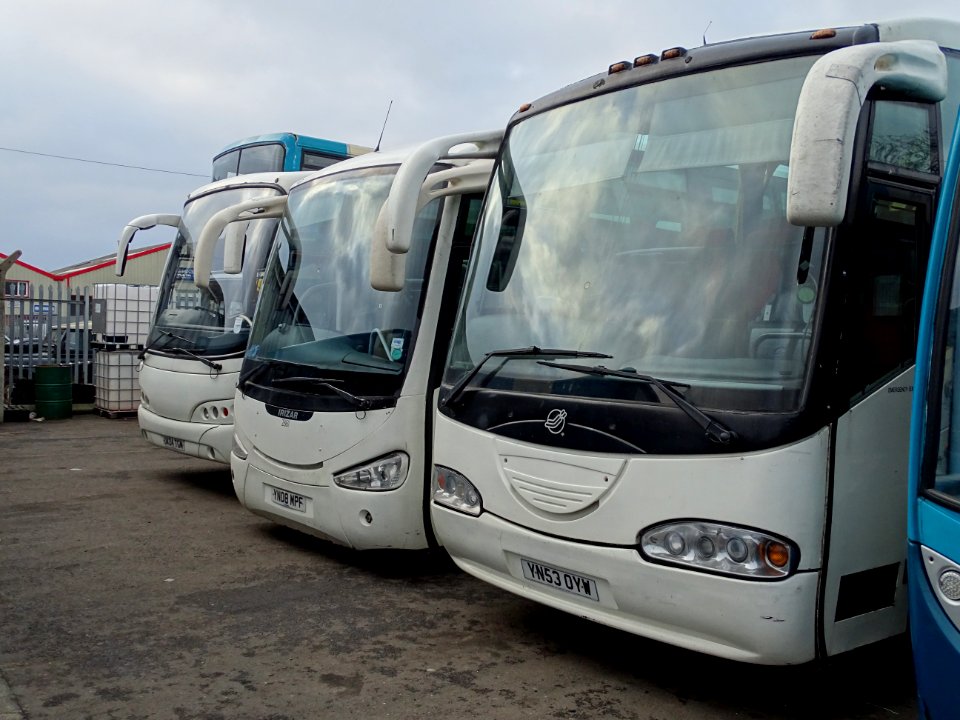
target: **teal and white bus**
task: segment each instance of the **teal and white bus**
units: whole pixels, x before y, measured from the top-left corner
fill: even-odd
[[[960,308],[960,276],[957,272],[960,234],[960,126],[956,127],[941,191],[928,274],[930,279],[924,295],[917,357],[911,445],[908,520],[908,568],[910,603],[910,622],[920,715],[923,720],[943,720],[957,716],[956,678],[960,675],[960,415],[960,355],[957,345]]]
[[[263,172],[283,172],[319,170],[342,160],[372,151],[368,147],[286,132],[254,136],[235,141],[221,150],[213,159],[212,181],[216,181],[243,174]]]

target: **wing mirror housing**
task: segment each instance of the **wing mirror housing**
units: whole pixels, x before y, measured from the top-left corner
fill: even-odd
[[[134,236],[138,231],[152,228],[158,225],[164,225],[176,228],[180,222],[180,215],[170,214],[151,214],[138,217],[128,222],[124,228],[119,239],[115,268],[115,274],[119,277],[124,275],[130,245]]]
[[[208,290],[216,242],[231,223],[244,222],[236,231],[227,231],[225,239],[225,265],[235,269],[234,275],[242,269],[243,246],[247,221],[258,219],[277,218],[282,216],[286,206],[287,195],[254,199],[236,204],[214,214],[203,227],[196,245],[194,255],[194,283],[199,288]]]
[[[393,183],[386,205],[385,227],[387,248],[393,253],[406,253],[409,249],[416,215],[419,209],[418,200],[430,169],[441,159],[493,159],[496,155],[503,137],[503,130],[447,136],[434,139],[419,146],[402,164]],[[453,148],[465,144],[475,145],[476,151],[452,153]]]
[[[225,232],[224,274],[238,274],[242,272],[243,262],[245,252],[246,234],[251,221],[237,221],[227,225]]]
[[[844,47],[824,55],[813,65],[804,82],[799,99],[791,146],[787,198],[787,219],[792,224],[802,226],[836,226],[842,222],[846,211],[852,167],[855,134],[862,107],[871,89],[880,86],[905,100],[937,103],[945,97],[947,89],[947,73],[945,57],[935,42],[920,40],[902,40]]]
[[[378,217],[371,247],[370,279],[373,289],[397,292],[405,286],[405,258],[411,244],[416,216],[425,205],[435,198],[486,190],[493,164],[504,134],[503,130],[488,131],[440,137],[422,144],[403,162],[392,184],[389,196]],[[453,167],[431,174],[430,170],[441,159],[461,162]],[[474,150],[454,152],[455,147],[472,144]]]
[[[435,198],[447,198],[486,190],[493,167],[493,160],[473,160],[468,163],[430,174],[416,198],[413,217]],[[371,286],[378,290],[397,292],[405,287],[406,252],[391,252],[388,241],[387,219],[389,212],[388,203],[385,203],[378,217],[371,246],[370,271]],[[447,215],[457,214],[445,204],[444,209],[444,218],[441,222],[441,238],[444,234]]]

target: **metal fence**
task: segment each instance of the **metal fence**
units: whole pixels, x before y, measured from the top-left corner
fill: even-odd
[[[37,367],[41,365],[70,365],[73,384],[90,385],[94,384],[94,354],[91,315],[93,298],[91,288],[65,288],[59,285],[39,286],[34,284],[29,287],[29,295],[21,297],[4,296],[5,309],[3,327],[5,353],[3,370],[6,388],[11,388],[26,380],[32,381]]]

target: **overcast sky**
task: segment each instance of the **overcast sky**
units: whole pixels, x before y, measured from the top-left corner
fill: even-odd
[[[667,1],[457,0],[161,0],[31,0],[4,3],[0,32],[0,192],[8,209],[0,228],[0,252],[23,251],[23,260],[49,270],[114,252],[121,228],[130,218],[152,212],[179,213],[187,193],[208,181],[212,156],[234,139],[269,132],[288,131],[375,146],[389,102],[394,101],[381,146],[389,150],[441,135],[503,126],[519,105],[605,69],[610,63],[676,45],[691,47],[710,42],[768,33],[888,20],[906,15],[903,4],[892,0],[790,0]],[[960,19],[958,0],[912,0],[908,15]],[[170,174],[57,159],[12,150],[58,155],[190,174]],[[139,246],[172,239],[167,228],[137,235]]]

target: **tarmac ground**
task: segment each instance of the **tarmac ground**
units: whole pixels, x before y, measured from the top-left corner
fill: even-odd
[[[916,719],[912,661],[905,637],[801,667],[773,668],[734,663],[666,646],[549,609],[485,585],[459,571],[442,552],[356,553],[278,526],[245,511],[234,497],[228,468],[150,446],[140,437],[136,419],[79,414],[65,420],[0,424],[0,720],[81,719],[265,720],[407,718],[615,718],[631,720]]]

